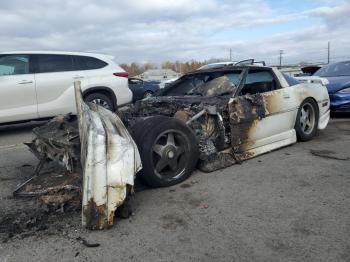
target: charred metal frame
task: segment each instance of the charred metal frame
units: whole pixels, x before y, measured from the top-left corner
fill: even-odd
[[[45,125],[33,130],[35,137],[32,143],[27,144],[30,149],[40,160],[33,176],[14,191],[15,196],[39,196],[43,203],[63,206],[70,201],[74,201],[76,205],[82,204],[82,224],[89,229],[108,229],[113,223],[116,209],[122,205],[132,190],[135,175],[141,168],[141,161],[137,147],[121,120],[114,113],[94,104],[88,105],[84,103],[79,82],[74,83],[77,112],[77,118],[70,115],[56,117]],[[49,162],[59,163],[63,167],[62,171],[57,169],[50,173],[39,173],[43,166]]]

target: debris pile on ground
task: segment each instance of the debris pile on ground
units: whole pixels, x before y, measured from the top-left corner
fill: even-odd
[[[65,220],[71,222],[70,216],[77,217],[77,212],[81,209],[80,205],[68,209],[64,212],[60,209],[53,210],[53,209],[48,210],[46,206],[41,204],[35,199],[27,200],[27,207],[18,207],[12,211],[8,212],[0,216],[0,242],[6,242],[14,238],[24,238],[41,234],[45,232],[45,234],[58,234],[62,232],[64,228],[61,224],[57,226],[57,223],[60,223]],[[71,225],[67,224],[66,227]]]

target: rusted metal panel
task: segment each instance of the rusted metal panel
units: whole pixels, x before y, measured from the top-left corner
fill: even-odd
[[[79,82],[75,82],[75,94],[76,98],[81,146],[81,163],[83,171],[83,190],[82,213],[82,221],[83,225],[90,229],[107,229],[113,224],[114,214],[115,210],[123,203],[127,195],[128,187],[134,186],[134,177],[137,171],[141,170],[141,161],[137,147],[123,124],[117,116],[111,112],[101,107],[94,105],[90,107],[83,102]]]

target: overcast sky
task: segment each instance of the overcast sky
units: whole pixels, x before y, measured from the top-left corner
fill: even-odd
[[[150,62],[159,63],[166,60],[173,60],[187,61],[193,59],[201,60],[213,58],[229,58],[229,49],[232,48],[234,60],[249,58],[261,59],[276,65],[280,48],[285,51],[284,63],[293,63],[302,61],[325,62],[327,57],[327,42],[331,41],[331,60],[350,59],[350,0],[237,0],[116,0],[9,0],[0,2],[0,51],[17,50],[53,50],[90,51],[110,54],[116,56],[118,62]]]

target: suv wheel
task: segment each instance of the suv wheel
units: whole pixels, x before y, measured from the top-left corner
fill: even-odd
[[[153,92],[151,91],[147,91],[143,94],[143,98],[153,97],[151,96],[153,96]]]
[[[111,111],[113,111],[115,110],[114,105],[112,101],[109,97],[102,93],[92,93],[88,95],[87,95],[84,100],[87,102],[89,102],[94,103],[103,107]]]

